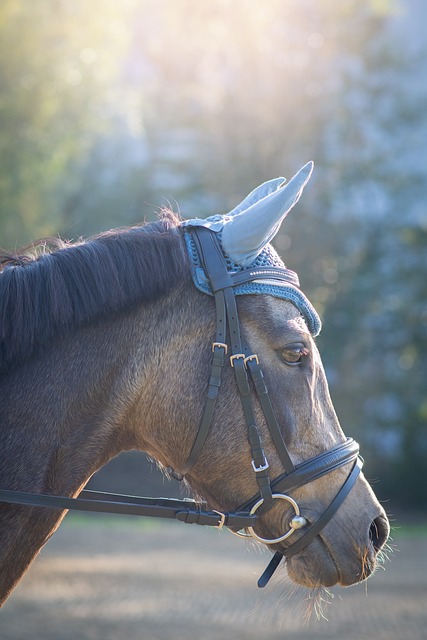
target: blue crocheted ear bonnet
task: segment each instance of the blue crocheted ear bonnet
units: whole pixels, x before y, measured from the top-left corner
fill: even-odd
[[[235,286],[234,291],[236,295],[253,294],[261,294],[274,296],[292,302],[304,318],[310,332],[315,338],[321,331],[321,322],[319,316],[311,303],[301,290],[289,283],[284,283],[270,279],[262,279]],[[212,295],[208,279],[201,265],[197,249],[190,233],[185,232],[185,239],[190,259],[193,280],[196,287],[205,294]],[[251,268],[270,266],[284,268],[285,265],[271,244],[266,244],[251,265]],[[206,219],[196,219],[188,220],[182,223],[183,227],[203,226],[217,232],[220,240],[225,216],[216,215]],[[240,272],[245,268],[235,263],[223,251],[227,266],[229,272]]]

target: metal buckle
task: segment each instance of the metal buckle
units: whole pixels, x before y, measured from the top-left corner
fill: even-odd
[[[244,363],[245,361],[245,354],[236,354],[231,356],[230,357],[230,363],[233,368],[234,366],[234,360],[237,359],[243,359]]]
[[[247,362],[253,361],[254,360],[259,366],[259,359],[257,354],[253,354],[248,356],[244,359],[245,366],[247,366]]]
[[[228,349],[228,348],[227,344],[218,342],[213,342],[212,345],[212,352],[216,351],[215,350],[215,348],[223,348],[224,350],[224,354],[227,355]]]
[[[261,466],[256,466],[256,465],[253,459],[252,462],[252,466],[255,473],[258,473],[265,470],[269,468],[269,464],[265,457],[265,456],[263,453],[264,459],[264,464],[259,465]]]
[[[214,525],[215,528],[222,529],[225,523],[226,517],[226,515],[225,514],[214,509],[212,511],[220,516],[220,520],[218,525]]]

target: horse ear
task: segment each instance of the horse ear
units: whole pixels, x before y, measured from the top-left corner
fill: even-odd
[[[229,216],[233,216],[244,211],[257,202],[267,196],[274,192],[285,183],[286,179],[282,177],[279,177],[265,182],[254,189],[241,203],[225,215]]]
[[[232,212],[232,217],[226,221],[222,230],[222,245],[227,255],[236,263],[246,267],[252,264],[265,245],[271,241],[278,231],[283,220],[299,199],[301,194],[311,175],[313,168],[313,162],[309,162],[285,185],[278,188],[277,179],[269,182],[275,184],[275,190],[254,202],[244,209],[241,208],[245,201]],[[245,199],[247,200],[253,195],[251,194]]]

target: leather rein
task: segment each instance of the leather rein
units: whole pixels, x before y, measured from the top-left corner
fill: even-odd
[[[77,498],[0,489],[0,502],[31,506],[114,514],[175,519],[182,522],[229,529],[241,537],[251,537],[267,545],[277,545],[300,530],[302,534],[294,543],[277,551],[258,582],[259,587],[265,586],[282,559],[298,553],[316,537],[333,516],[355,483],[363,464],[357,443],[350,438],[327,451],[296,465],[292,462],[273,409],[257,355],[251,353],[243,346],[234,290],[235,286],[255,280],[264,279],[299,286],[297,274],[287,269],[278,267],[260,267],[229,273],[216,233],[204,227],[191,228],[191,234],[215,299],[216,315],[216,333],[212,348],[212,358],[208,392],[199,429],[188,458],[180,472],[170,469],[171,475],[181,481],[195,464],[204,445],[212,423],[221,383],[221,374],[228,355],[230,364],[233,368],[246,422],[254,472],[259,492],[232,512],[203,509],[202,503],[189,499],[149,498],[82,490]],[[297,503],[288,493],[347,464],[351,464],[351,469],[345,481],[332,501],[317,521],[311,523],[301,513]],[[279,499],[291,506],[295,514],[290,520],[288,531],[273,539],[262,538],[254,530],[258,518],[272,507]],[[251,384],[260,404],[272,439],[285,472],[271,482],[269,475],[269,464],[265,456],[252,404]],[[230,355],[227,341],[227,325],[229,332]]]

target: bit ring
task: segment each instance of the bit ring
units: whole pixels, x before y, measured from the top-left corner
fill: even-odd
[[[287,501],[291,505],[295,512],[295,514],[290,522],[290,529],[285,533],[283,535],[273,539],[269,539],[263,538],[256,533],[253,527],[247,527],[244,532],[232,532],[237,536],[246,538],[251,537],[260,542],[267,545],[276,544],[285,540],[293,534],[298,529],[304,527],[307,523],[306,519],[302,516],[297,502],[292,498],[284,494],[273,494],[273,499],[278,499]],[[253,515],[263,503],[264,499],[262,498],[257,501],[250,511],[250,515]]]

